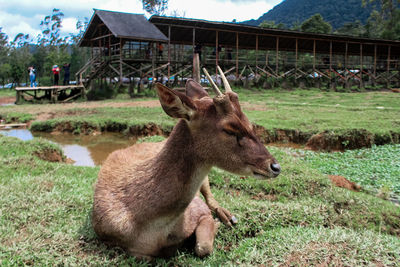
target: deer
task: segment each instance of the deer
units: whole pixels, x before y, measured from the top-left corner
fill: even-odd
[[[213,218],[209,206],[199,197],[198,192],[208,184],[207,174],[214,166],[235,174],[263,179],[274,178],[280,174],[281,168],[278,162],[269,152],[256,135],[252,125],[241,109],[238,97],[233,91],[221,69],[217,65],[226,91],[223,95],[206,70],[203,70],[211,84],[216,96],[211,98],[207,92],[199,83],[189,79],[186,84],[186,94],[171,89],[159,83],[155,85],[162,108],[167,115],[179,119],[165,143],[150,159],[147,155],[146,146],[141,147],[140,145],[111,153],[101,167],[95,187],[92,215],[92,226],[98,237],[106,242],[120,247],[137,259],[151,261],[158,257],[170,257],[192,235],[195,239],[194,251],[199,258],[212,254],[214,241],[217,231],[217,225]]]
[[[236,224],[237,224],[238,220],[230,211],[223,207],[222,208],[215,198],[211,190],[208,176],[207,174],[202,185],[201,184],[200,192],[203,196],[208,207],[212,213],[216,215],[221,222],[226,226],[231,227]],[[140,160],[149,159],[154,157],[160,152],[164,145],[165,145],[166,141],[165,140],[160,142],[147,142],[135,144],[129,147],[129,155],[134,159]]]

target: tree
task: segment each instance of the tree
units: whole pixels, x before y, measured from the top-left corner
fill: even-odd
[[[383,30],[381,37],[385,39],[387,39],[400,40],[400,9],[397,9],[393,14],[392,20],[390,24]]]
[[[281,23],[277,24],[275,24],[275,21],[268,21],[267,20],[263,21],[263,22],[259,24],[259,27],[265,28],[278,29],[286,29],[285,24]]]
[[[399,12],[400,0],[378,0],[380,1],[372,0],[363,0],[362,2],[364,6],[368,3],[378,2],[379,10],[373,10],[370,16],[366,25],[366,30],[369,37],[375,38],[396,39],[400,39],[400,36],[398,32],[400,27],[399,22]]]
[[[322,17],[319,13],[317,13],[306,20],[302,23],[300,27],[301,31],[305,32],[318,33],[323,34],[327,34],[331,33],[332,29],[332,27],[329,22],[324,21]]]
[[[60,37],[60,30],[62,26],[62,20],[64,16],[64,14],[58,9],[54,8],[51,15],[45,16],[45,18],[41,21],[40,25],[42,29],[42,35],[38,35],[38,43],[48,44],[53,46],[65,43],[65,40]]]
[[[366,31],[366,35],[370,38],[380,38],[385,26],[384,25],[385,23],[378,11],[374,10],[375,11],[372,11],[370,16],[365,26]]]
[[[0,75],[1,83],[4,87],[4,85],[7,81],[7,80],[11,75],[11,65],[8,63],[2,63],[0,66]]]
[[[8,45],[8,36],[4,33],[2,31],[2,27],[0,27],[0,61],[3,62],[4,58],[7,56],[9,48]]]
[[[394,14],[400,3],[400,0],[379,0],[380,10],[380,14],[383,20],[392,20],[394,16]],[[362,5],[365,7],[368,3],[372,3],[377,1],[375,0],[362,0]]]
[[[344,24],[341,28],[338,29],[333,33],[343,35],[355,36],[359,37],[366,36],[366,30],[364,26],[358,19],[357,21],[349,23]]]
[[[166,10],[167,10],[168,6],[168,0],[142,0],[143,8],[145,11],[151,14],[159,15],[163,15]]]

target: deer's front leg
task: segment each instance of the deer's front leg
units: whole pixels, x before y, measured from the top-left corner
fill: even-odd
[[[228,210],[220,206],[218,202],[215,199],[211,191],[208,176],[206,176],[200,189],[200,191],[204,197],[207,204],[207,205],[211,211],[215,213],[222,222],[226,225],[231,226],[237,223],[237,221],[236,217],[231,214]]]

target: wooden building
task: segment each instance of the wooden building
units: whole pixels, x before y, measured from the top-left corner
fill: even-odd
[[[258,81],[263,80],[274,85],[278,81],[290,81],[295,87],[305,81],[334,87],[338,84],[345,86],[355,85],[363,87],[367,84],[389,87],[400,85],[400,41],[394,41],[353,37],[328,34],[314,34],[287,30],[269,29],[234,23],[216,22],[192,19],[158,16],[153,16],[148,20],[142,15],[100,10],[95,10],[88,27],[80,43],[81,47],[90,47],[92,52],[91,60],[76,74],[80,82],[89,82],[96,78],[119,82],[135,82],[158,78],[172,83],[192,76],[194,52],[200,54],[200,64],[213,72],[218,64],[227,73],[229,79]]]

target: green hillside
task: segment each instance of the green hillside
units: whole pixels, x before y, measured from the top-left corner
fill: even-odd
[[[330,0],[285,0],[259,18],[255,20],[246,21],[242,23],[256,26],[265,20],[270,21],[275,21],[276,24],[281,23],[285,24],[286,27],[290,27],[296,23],[300,23],[316,13],[320,13],[324,19],[330,23],[334,29],[340,28],[342,26],[346,23],[358,20],[364,24],[367,20],[373,8],[373,5],[369,5],[364,8],[362,5],[361,0],[338,0],[334,1]]]

